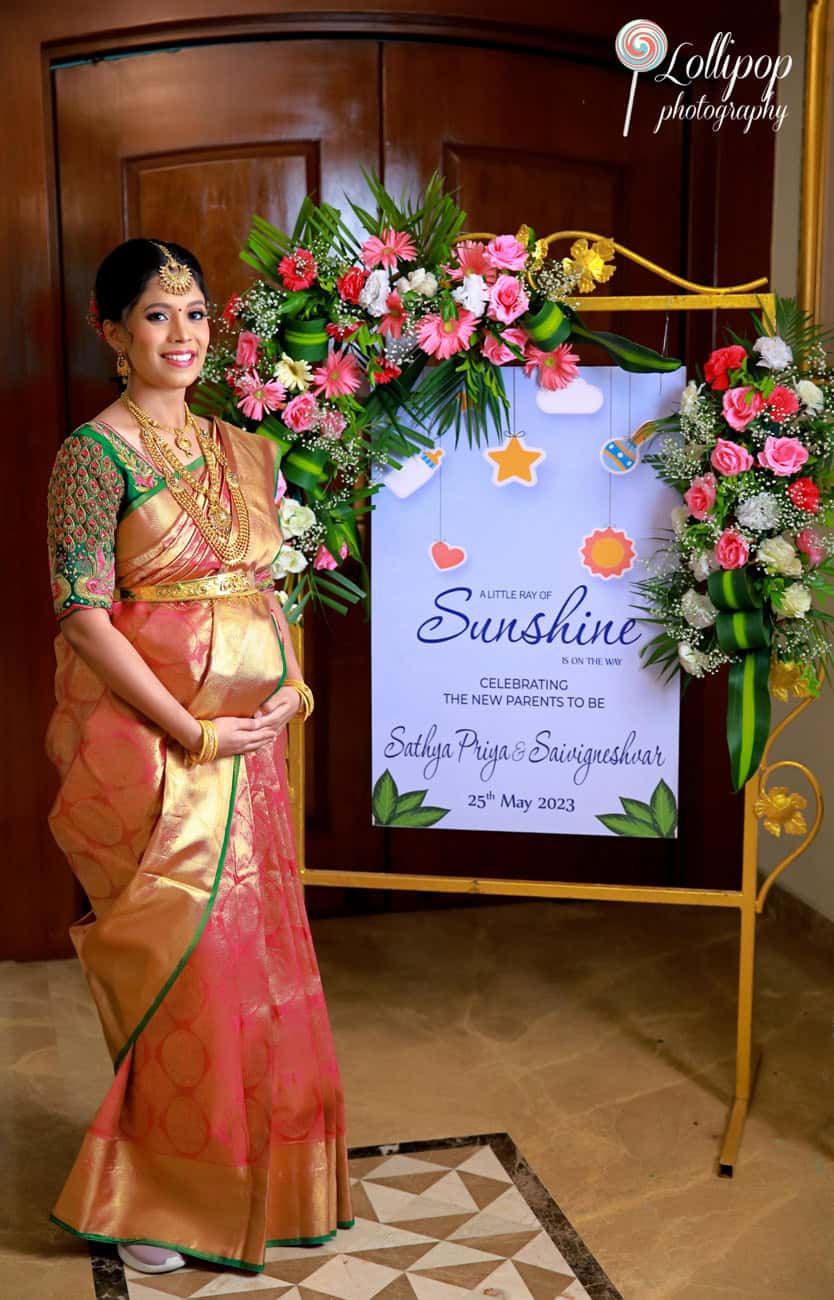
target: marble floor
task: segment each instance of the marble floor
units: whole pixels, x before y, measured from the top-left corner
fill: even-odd
[[[766,1051],[734,1179],[717,1179],[715,1165],[732,1080],[737,921],[719,911],[533,901],[316,921],[314,932],[347,1094],[349,1142],[354,1147],[507,1131],[626,1300],[830,1300],[834,1292],[834,1051],[831,957],[775,920],[760,922],[756,1027]],[[46,1217],[88,1122],[112,1076],[92,1006],[74,961],[0,965],[0,1124],[3,1174],[0,1189],[0,1293],[12,1300],[94,1300],[87,1247],[47,1224]]]

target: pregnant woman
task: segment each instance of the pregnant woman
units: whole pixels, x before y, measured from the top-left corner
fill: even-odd
[[[62,782],[49,822],[92,907],[71,931],[114,1063],[115,1079],[86,1135],[52,1217],[61,1227],[91,1240],[117,1243],[122,1260],[144,1273],[182,1268],[186,1254],[247,1270],[262,1270],[267,1245],[318,1244],[352,1223],[341,1081],[294,855],[285,764],[287,722],[314,703],[299,669],[269,568],[281,544],[274,501],[277,472],[275,444],[222,422],[197,421],[185,403],[186,388],[199,376],[209,339],[205,284],[198,260],[181,246],[133,238],[109,253],[95,279],[95,313],[126,385],[121,397],[65,440],[57,456],[49,490],[49,546],[58,635],[55,709],[46,743]]]

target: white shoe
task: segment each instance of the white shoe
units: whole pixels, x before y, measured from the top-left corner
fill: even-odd
[[[122,1263],[139,1272],[150,1274],[157,1274],[171,1272],[184,1267],[186,1263],[184,1256],[178,1252],[169,1248],[161,1248],[142,1244],[130,1246],[117,1242],[117,1251]]]

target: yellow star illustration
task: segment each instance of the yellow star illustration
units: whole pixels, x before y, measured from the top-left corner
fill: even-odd
[[[485,450],[484,455],[493,465],[493,485],[502,486],[513,480],[517,480],[525,486],[534,486],[537,482],[535,464],[546,458],[546,453],[543,449],[525,448],[520,435],[509,436],[503,448],[496,450]]]

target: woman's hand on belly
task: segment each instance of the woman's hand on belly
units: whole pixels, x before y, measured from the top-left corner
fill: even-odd
[[[251,753],[274,742],[281,728],[276,729],[273,719],[262,717],[244,718],[227,716],[213,719],[218,741],[217,757]]]
[[[255,711],[253,720],[260,722],[270,727],[274,739],[279,736],[287,724],[299,711],[301,707],[301,697],[293,686],[284,686],[279,689]]]

